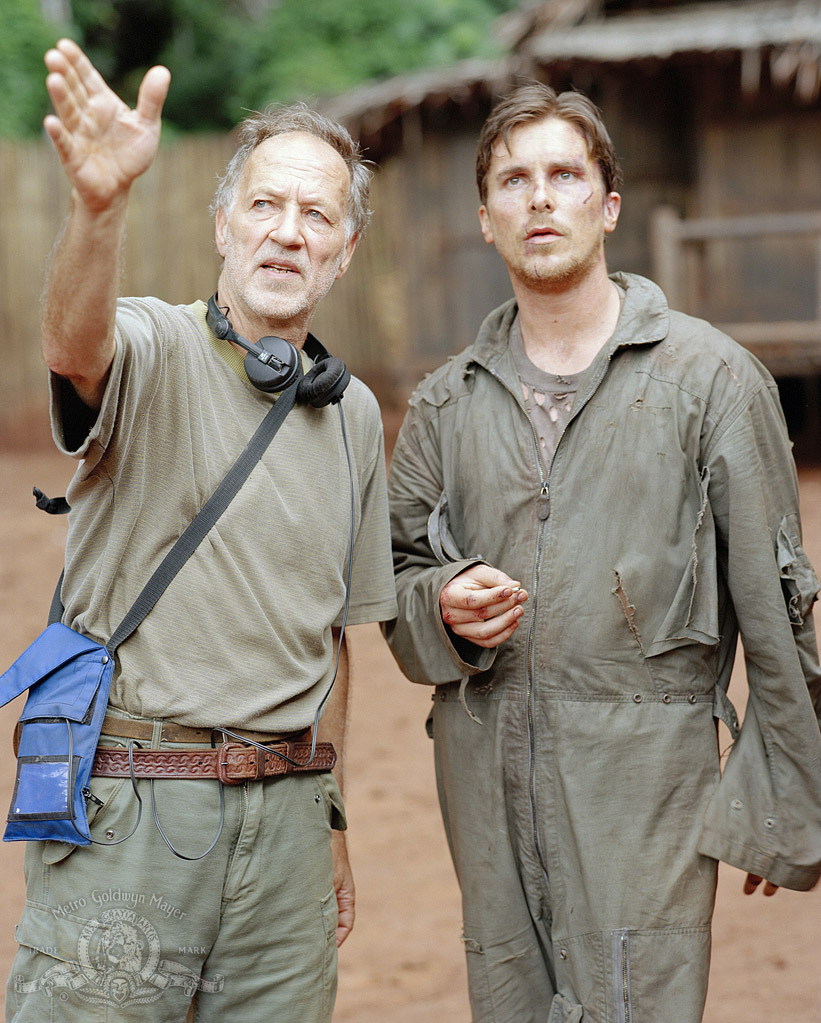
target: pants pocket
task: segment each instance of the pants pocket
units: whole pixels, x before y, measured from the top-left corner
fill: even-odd
[[[710,927],[705,925],[690,928],[650,929],[619,929],[611,932],[613,997],[615,1023],[643,1023],[647,1021],[674,1020],[678,1023],[700,1023],[703,1015],[709,970],[710,948]]]
[[[6,1017],[14,1023],[43,1023],[54,1019],[94,1023],[105,1019],[105,985],[110,974],[93,961],[88,925],[66,914],[27,904],[14,934],[19,946],[8,980],[6,995]]]
[[[332,772],[322,772],[314,776],[321,797],[327,808],[330,826],[334,830],[347,830],[347,820],[344,802],[336,778]]]
[[[501,1020],[514,1020],[518,1023],[544,1023],[554,992],[550,972],[532,932],[525,930],[508,939],[484,942],[466,932],[463,938],[466,952],[468,983],[473,1023],[496,1023]]]
[[[94,841],[100,841],[101,828],[117,797],[127,783],[129,793],[133,795],[130,780],[121,778],[93,777],[90,783],[91,798],[87,802],[87,813],[91,837]],[[52,865],[65,860],[78,846],[71,843],[52,841],[43,842],[42,858],[45,864]]]

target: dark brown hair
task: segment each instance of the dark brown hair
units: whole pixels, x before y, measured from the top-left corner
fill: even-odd
[[[606,194],[615,190],[621,185],[621,170],[613,145],[598,109],[587,96],[577,91],[566,91],[558,94],[550,87],[536,81],[521,86],[496,104],[482,127],[479,138],[476,167],[476,179],[481,201],[485,202],[487,197],[486,180],[493,154],[493,148],[498,140],[507,144],[511,130],[519,125],[549,117],[562,119],[577,129],[586,140],[591,158],[600,166]]]

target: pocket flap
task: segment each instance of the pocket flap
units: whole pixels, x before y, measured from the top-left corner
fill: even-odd
[[[427,531],[428,539],[431,549],[441,565],[448,565],[463,558],[450,531],[447,494],[443,491],[439,500],[428,518]]]
[[[43,679],[31,681],[28,698],[20,718],[20,723],[45,718],[63,718],[82,723],[86,718],[109,661],[109,656],[104,649],[95,644],[96,650],[83,654],[64,664]]]
[[[60,623],[54,623],[47,627],[0,677],[0,707],[18,696],[28,688],[77,657],[94,651],[98,652],[97,662],[101,661],[101,656],[108,656],[101,645],[91,638],[82,635]]]
[[[78,962],[83,930],[89,926],[88,920],[66,911],[66,907],[60,906],[54,908],[26,903],[22,912],[20,920],[15,929],[15,938],[18,944],[44,953],[55,959],[70,963]],[[86,898],[77,898],[71,905],[71,909],[83,910],[86,904]],[[95,918],[92,926],[107,932],[108,927]]]
[[[701,475],[701,506],[694,528],[690,558],[685,572],[680,580],[677,591],[662,623],[647,651],[647,656],[652,657],[691,643],[698,643],[711,646],[719,642],[720,634],[717,589],[718,568],[715,525],[709,500],[710,471],[706,466]]]
[[[548,1018],[548,1023],[583,1023],[586,1018],[583,1006],[572,1003],[565,997],[561,993],[557,993],[551,1003]]]

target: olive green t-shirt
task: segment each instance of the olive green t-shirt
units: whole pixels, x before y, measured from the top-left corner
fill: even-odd
[[[350,528],[350,480],[337,405],[319,409],[296,405],[246,483],[131,638],[120,645],[110,704],[133,715],[173,720],[187,725],[281,731],[308,727],[333,675],[331,628],[342,624]],[[115,357],[100,412],[81,444],[68,451],[66,439],[75,436],[57,377],[52,379],[52,428],[57,446],[80,461],[66,495],[71,506],[63,588],[64,624],[105,643],[161,560],[222,479],[270,407],[272,397],[256,390],[218,352],[206,323],[204,302],[174,307],[154,298],[131,298],[118,302]],[[385,620],[396,616],[386,494],[381,418],[374,395],[354,377],[341,401],[353,469],[354,550],[348,624]]]

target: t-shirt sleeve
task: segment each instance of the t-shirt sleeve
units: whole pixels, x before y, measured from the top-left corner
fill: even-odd
[[[115,442],[121,446],[127,443],[139,418],[144,412],[157,385],[166,354],[162,330],[161,303],[146,299],[120,299],[118,303],[115,333],[115,353],[100,409],[96,414],[81,402],[65,379],[50,373],[50,409],[52,433],[55,444],[62,453],[84,460],[86,472],[93,470]]]
[[[370,395],[370,403],[367,409],[370,441],[363,455],[363,468],[359,478],[361,510],[359,525],[355,538],[351,575],[350,603],[347,618],[348,625],[385,621],[396,617],[397,611],[391,553],[383,432],[378,407],[374,397]],[[333,624],[340,627],[343,617],[341,613]]]

